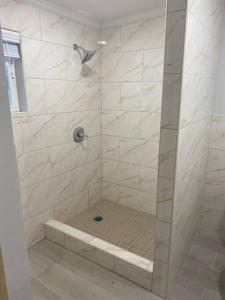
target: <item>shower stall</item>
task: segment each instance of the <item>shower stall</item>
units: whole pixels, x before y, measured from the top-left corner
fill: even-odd
[[[72,149],[72,160],[75,164],[68,163],[68,167],[71,172],[73,198],[67,203],[62,203],[52,219],[45,224],[45,232],[47,239],[57,243],[91,261],[151,290],[154,255],[158,165],[164,58],[165,36],[165,6],[150,10],[148,16],[144,20],[128,21],[123,25],[119,24],[109,28],[105,28],[96,33],[95,42],[88,49],[88,43],[82,42],[73,46],[75,51],[71,53],[75,70],[79,66],[83,75],[81,82],[88,82],[85,88],[83,98],[87,97],[91,85],[93,92],[84,107],[84,112],[78,112],[82,109],[81,102],[76,103],[75,111],[71,113],[71,127],[73,139],[70,145]],[[53,95],[53,109],[64,112],[57,100],[56,91]],[[64,97],[60,99],[63,107],[65,101]],[[75,74],[71,71],[72,79]],[[67,106],[70,111],[72,106]]]
[[[204,193],[212,109],[215,93],[215,86],[224,15],[224,2],[220,0],[168,0],[161,1],[139,14],[132,14],[96,25],[92,20],[75,21],[68,11],[66,18],[64,11],[40,3],[11,1],[0,5],[0,19],[3,29],[9,33],[3,41],[5,60],[9,71],[8,90],[12,98],[11,113],[18,168],[24,223],[28,248],[32,247],[45,238],[127,279],[164,298],[171,296],[176,277],[193,239],[204,223]]]

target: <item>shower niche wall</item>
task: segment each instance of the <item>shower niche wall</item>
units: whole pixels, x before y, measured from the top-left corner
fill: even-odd
[[[12,120],[18,165],[21,194],[28,248],[46,238],[146,288],[151,290],[155,241],[155,233],[158,165],[165,35],[165,14],[166,6],[150,10],[145,16],[131,16],[101,30],[68,19],[40,7],[15,1],[0,6],[0,19],[4,28],[19,32],[21,36],[21,53],[23,64],[27,111],[23,112],[12,112]],[[87,50],[97,50],[88,62],[82,64],[81,58],[78,52],[73,49],[75,43]],[[79,144],[73,141],[73,130],[81,126],[87,136]],[[100,222],[95,222],[95,217],[102,217]]]

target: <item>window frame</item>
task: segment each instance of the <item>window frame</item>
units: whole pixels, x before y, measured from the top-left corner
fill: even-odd
[[[19,108],[14,110],[12,105],[10,105],[10,111],[13,113],[20,113],[27,112],[27,100],[26,95],[25,80],[23,68],[23,63],[21,47],[21,37],[20,33],[6,28],[2,28],[2,42],[6,44],[8,43],[17,45],[18,49],[19,57],[17,58],[4,55],[5,67],[7,62],[8,61],[13,60],[15,69],[15,78],[17,90],[18,101],[17,105],[14,105]],[[8,88],[9,90],[8,77],[7,79]]]

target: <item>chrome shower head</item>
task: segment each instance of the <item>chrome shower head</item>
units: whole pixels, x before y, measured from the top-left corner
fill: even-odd
[[[82,47],[76,44],[74,44],[74,50],[77,50],[81,58],[82,64],[83,64],[91,60],[97,51],[92,51],[86,50]],[[81,52],[82,50],[82,54]]]
[[[85,49],[83,53],[84,55],[82,60],[82,64],[87,62],[91,60],[95,54],[97,52],[95,51],[85,51]]]

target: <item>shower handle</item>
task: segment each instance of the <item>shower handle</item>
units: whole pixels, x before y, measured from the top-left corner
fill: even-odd
[[[74,142],[79,143],[83,141],[85,137],[88,137],[88,135],[86,135],[83,128],[82,127],[78,127],[74,129],[73,132],[73,136]]]

